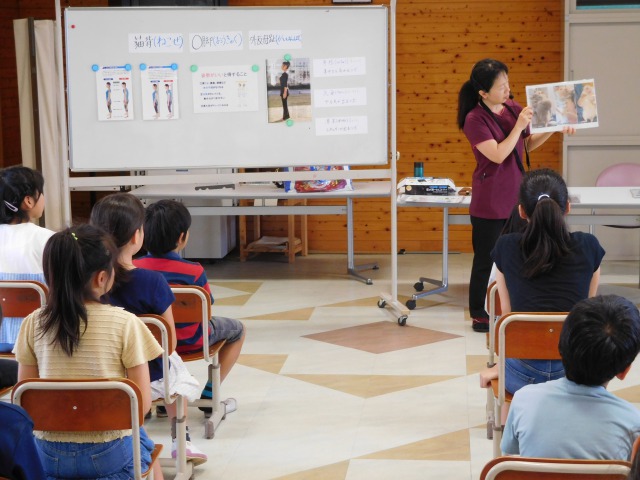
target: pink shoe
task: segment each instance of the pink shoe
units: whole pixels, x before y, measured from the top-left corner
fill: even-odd
[[[208,459],[207,455],[202,452],[194,445],[190,441],[186,441],[186,457],[187,461],[191,461],[195,467],[196,466],[206,462]],[[177,440],[173,438],[172,445],[172,458],[177,458]]]

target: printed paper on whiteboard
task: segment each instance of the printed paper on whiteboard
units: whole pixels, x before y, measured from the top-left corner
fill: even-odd
[[[598,118],[595,83],[593,79],[536,85],[526,87],[527,104],[533,108],[533,116],[531,124],[531,133],[562,131],[564,126],[571,126],[577,129],[599,127]]]
[[[192,74],[193,95],[194,113],[200,113],[252,111],[258,111],[258,90],[257,75],[250,65],[237,65],[235,66],[217,66],[199,67],[197,71]]]
[[[96,72],[97,101],[98,113],[98,121],[133,120],[133,101],[131,85],[131,70],[126,66],[102,66]]]
[[[357,87],[355,88],[316,89],[314,92],[314,105],[316,108],[329,107],[346,107],[367,105],[366,87]]]
[[[170,65],[161,65],[155,66],[151,65],[140,72],[141,84],[143,112],[143,120],[174,120],[179,118],[178,76],[177,70]]]
[[[334,117],[316,118],[316,135],[320,136],[329,135],[347,135],[368,134],[368,120],[367,116],[350,116],[346,117]]]

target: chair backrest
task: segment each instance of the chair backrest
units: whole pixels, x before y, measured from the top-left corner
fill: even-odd
[[[506,374],[505,370],[506,358],[552,360],[561,360],[558,348],[560,333],[567,313],[558,313],[536,312],[530,313],[512,312],[501,317],[497,322],[495,343],[499,358],[498,365],[498,378],[504,379]],[[499,381],[498,399],[500,404],[505,402],[505,381]]]
[[[567,314],[566,312],[532,312],[528,313],[522,312],[512,312],[501,317],[498,321],[496,327],[497,334],[495,338],[496,347],[501,357],[506,358],[556,360],[561,358],[558,349],[558,344],[562,326]]]
[[[19,281],[0,281],[0,304],[1,312],[3,317],[26,317],[35,310],[46,304],[46,297],[48,290],[43,283],[35,281]]]
[[[640,186],[640,163],[619,163],[606,168],[599,174],[596,182],[596,186],[601,187],[611,187]]]
[[[211,298],[209,293],[201,287],[193,285],[186,286],[182,285],[171,285],[171,289],[175,296],[175,300],[172,305],[172,310],[175,324],[201,322],[203,334],[203,348],[202,355],[208,361],[212,360],[209,353],[209,321],[211,318]]]
[[[143,421],[143,415],[140,390],[134,382],[125,378],[97,379],[77,380],[57,379],[26,379],[15,385],[12,395],[12,402],[22,407],[28,412],[34,423],[34,430],[65,432],[79,432],[119,430],[132,429],[135,478],[141,478],[140,442],[139,428]]]
[[[172,306],[172,310],[175,323],[190,323],[199,322],[205,320],[208,322],[211,317],[211,301],[209,293],[201,287],[193,285],[186,286],[182,285],[171,285],[171,288],[176,298]]]
[[[497,457],[486,464],[480,476],[480,480],[608,480],[626,480],[630,470],[630,463],[622,460],[587,460],[531,458],[521,457]]]

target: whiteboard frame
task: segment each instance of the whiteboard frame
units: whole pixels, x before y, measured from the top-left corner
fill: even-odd
[[[70,166],[73,172],[85,172],[187,168],[265,168],[310,165],[388,165],[391,156],[389,150],[389,8],[383,5],[370,6],[328,7],[135,7],[128,8],[72,7],[65,9],[66,43]],[[190,52],[188,46],[178,54],[134,54],[121,47],[123,62],[131,65],[134,120],[98,122],[95,74],[89,69],[100,60],[109,64],[118,63],[113,53],[105,54],[101,46],[84,50],[80,41],[87,38],[81,22],[90,27],[96,23],[96,14],[108,14],[114,19],[127,17],[112,35],[107,29],[105,39],[126,37],[124,32],[135,33],[131,24],[147,16],[153,21],[165,23],[158,30],[166,32],[174,11],[182,16],[175,30],[185,35],[202,31],[202,25],[183,26],[197,16],[221,14],[223,20],[239,23],[245,17],[252,26],[242,27],[245,36],[267,12],[271,24],[287,13],[312,32],[300,51],[299,57],[313,59],[367,56],[367,74],[329,79],[313,76],[311,94],[315,89],[365,85],[369,97],[366,105],[344,108],[313,108],[313,122],[296,122],[290,127],[266,123],[266,84],[264,59],[279,58],[287,51],[295,58],[297,49],[251,50],[245,47],[241,52],[228,53],[222,61],[219,53],[205,54]],[[197,114],[193,112],[190,64],[215,65],[233,62],[258,65],[259,111]],[[139,63],[170,64],[170,57],[179,62],[180,119],[155,122],[142,119]],[[365,116],[369,128],[366,134],[317,136],[315,132],[317,117]],[[340,43],[350,32],[347,28],[356,16],[362,17],[364,10],[367,14],[368,34],[350,40],[346,46]],[[340,34],[323,45],[314,29],[316,23],[321,27],[326,23],[338,25]],[[247,132],[236,126],[248,124],[254,138],[247,143]],[[120,149],[113,147],[118,137],[123,139]],[[224,141],[208,141],[218,133]],[[384,43],[384,54],[378,50]],[[220,29],[219,25],[213,25],[212,30]]]

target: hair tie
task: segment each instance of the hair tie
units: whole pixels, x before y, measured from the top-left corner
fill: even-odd
[[[544,193],[539,195],[537,201],[540,201],[542,198],[547,197],[545,198],[550,198],[550,196],[548,194]]]
[[[77,242],[78,238],[75,233],[76,232],[71,232],[72,237],[73,237]]]
[[[4,199],[4,203],[8,209],[15,213],[18,212],[18,208],[9,202],[5,200]]]

